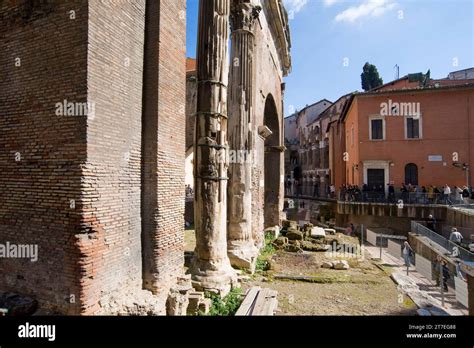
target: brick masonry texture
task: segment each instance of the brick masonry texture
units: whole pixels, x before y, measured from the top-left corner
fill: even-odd
[[[144,220],[143,224],[145,265],[144,274],[145,287],[153,292],[164,291],[174,278],[183,271],[184,256],[184,188],[185,136],[185,91],[186,87],[185,54],[185,0],[149,2],[149,11],[151,16],[147,18],[147,28],[158,21],[159,26],[147,33],[147,55],[146,59],[147,69],[145,84],[146,97],[144,120],[145,152],[143,157],[145,161],[143,198]]]
[[[29,6],[27,1],[2,1],[0,7],[0,147],[0,243],[37,244],[39,251],[38,262],[21,259],[0,259],[0,290],[18,292],[34,296],[45,305],[65,313],[79,313],[80,282],[79,251],[75,242],[75,234],[80,233],[81,187],[82,166],[86,160],[86,117],[55,116],[55,104],[65,99],[75,102],[85,102],[87,98],[87,3],[80,1],[58,2],[37,6]],[[75,20],[70,19],[70,10],[75,11]],[[75,209],[70,209],[70,200],[75,200]],[[22,157],[16,162],[15,154]]]
[[[0,6],[2,25],[0,29],[0,201],[0,243],[39,244],[39,258],[37,263],[19,259],[0,259],[0,291],[14,291],[32,296],[40,301],[40,305],[65,314],[93,314],[100,311],[100,299],[114,292],[145,288],[157,293],[166,292],[182,271],[183,262],[185,115],[185,1],[69,1],[62,2],[3,1]],[[93,116],[56,116],[55,104],[66,99],[70,102],[88,102],[96,108]],[[145,25],[151,26],[157,35],[148,46]],[[152,262],[142,266],[143,259],[151,255]],[[155,128],[147,128],[149,118],[154,119]],[[16,58],[21,58],[21,66],[15,67]],[[17,152],[22,156],[20,162],[15,159]],[[155,88],[154,94],[149,94],[150,86]],[[147,59],[155,54],[156,62]],[[71,19],[71,9],[76,17]]]
[[[88,313],[94,313],[98,308],[98,299],[102,294],[128,287],[139,287],[141,283],[141,229],[140,206],[141,168],[141,139],[143,60],[145,16],[145,0],[132,2],[121,1],[119,6],[116,2],[89,1],[89,19],[88,92],[88,100],[95,104],[95,118],[89,117],[87,132],[87,142],[88,156],[84,169],[83,192],[83,232],[86,236],[80,244],[84,262],[82,271],[85,276],[83,287],[84,295],[84,310]]]

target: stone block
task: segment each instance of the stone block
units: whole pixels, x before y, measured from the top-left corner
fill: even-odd
[[[298,225],[296,221],[288,220],[283,220],[282,224],[283,226],[283,228],[287,229],[287,230],[291,228],[297,229],[298,227]]]
[[[350,267],[347,261],[345,260],[338,260],[333,263],[334,267],[334,269],[341,270],[346,270],[350,268]]]
[[[316,252],[323,251],[327,251],[330,247],[329,245],[317,243],[313,243],[309,241],[301,241],[301,247],[303,250]]]
[[[172,316],[184,316],[187,314],[187,310],[189,305],[189,293],[182,294],[179,290],[171,289],[166,303],[167,315]]]
[[[289,240],[303,240],[304,238],[304,234],[301,232],[297,230],[292,229],[287,232],[286,236],[288,239]]]
[[[325,228],[324,230],[326,234],[332,235],[336,235],[336,230],[334,229],[329,228]]]
[[[274,245],[278,247],[282,247],[289,243],[289,241],[287,237],[279,236],[273,243]]]
[[[318,238],[325,237],[326,235],[326,233],[324,229],[319,227],[312,227],[310,231],[311,231],[310,234],[311,237]]]
[[[292,252],[301,253],[303,250],[298,246],[300,245],[294,244],[287,244],[289,245],[285,246],[285,251]]]
[[[272,239],[276,239],[279,237],[280,233],[280,228],[279,226],[275,226],[273,227],[269,227],[264,230],[265,236],[271,236]]]
[[[321,266],[322,268],[326,268],[331,269],[334,267],[333,262],[329,261],[324,261]]]

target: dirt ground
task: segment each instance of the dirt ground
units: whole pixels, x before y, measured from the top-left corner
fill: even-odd
[[[325,258],[323,253],[307,253],[301,254],[289,253],[279,251],[273,257],[274,269],[264,274],[257,274],[249,281],[242,284],[243,289],[254,286],[266,287],[278,291],[279,306],[276,315],[416,315],[416,306],[408,297],[399,295],[396,285],[385,272],[375,266],[374,261],[366,260],[357,261],[348,259],[351,268],[347,270],[325,269],[318,267]],[[306,281],[284,280],[274,279],[275,275],[307,276],[312,277]]]
[[[270,288],[278,291],[278,309],[276,315],[416,315],[416,305],[407,297],[400,294],[395,283],[390,278],[389,273],[376,266],[376,260],[371,260],[365,253],[363,258],[339,257],[337,258],[347,260],[350,266],[350,270],[338,270],[321,268],[322,263],[327,260],[336,260],[324,252],[315,252],[293,253],[278,250],[271,258],[271,269],[264,272],[258,272],[242,283],[243,290],[256,286]],[[194,231],[186,231],[186,250],[191,251],[194,247]],[[296,277],[305,277],[305,280],[285,280],[276,278],[285,276]]]

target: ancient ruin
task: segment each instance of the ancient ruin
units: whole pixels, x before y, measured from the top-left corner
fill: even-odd
[[[36,299],[43,313],[82,314],[185,314],[187,309],[209,306],[195,290],[211,290],[224,293],[237,283],[232,265],[253,270],[258,248],[263,245],[263,227],[279,225],[282,219],[283,197],[283,78],[291,68],[288,19],[281,0],[201,0],[197,77],[197,103],[194,146],[195,184],[194,204],[197,244],[190,275],[184,276],[185,122],[186,83],[185,30],[186,9],[184,0],[138,0],[131,2],[95,1],[23,1],[1,3],[0,57],[0,240],[16,245],[38,245],[38,260],[4,258],[0,259],[0,292],[21,294]],[[230,150],[251,154],[251,162],[230,161]]]
[[[246,2],[239,1],[232,4],[231,26],[232,30],[231,37],[232,52],[231,57],[231,73],[230,78],[231,84],[229,94],[229,136],[231,149],[246,154],[246,158],[237,158],[229,166],[229,195],[228,254],[233,265],[250,269],[254,268],[258,250],[255,245],[251,231],[252,212],[251,207],[252,198],[251,189],[251,164],[253,148],[252,135],[253,88],[255,76],[254,58],[255,35],[252,30],[262,8]]]
[[[228,164],[226,159],[227,145],[227,83],[228,77],[227,50],[228,26],[230,2],[228,1],[200,2],[199,35],[198,42],[197,105],[194,152],[195,195],[194,199],[195,209],[196,248],[191,271],[196,287],[206,290],[215,290],[227,294],[236,278],[235,273],[230,264],[227,254],[226,234],[227,212],[227,174]],[[215,36],[215,40],[208,39]]]
[[[200,4],[197,68],[197,106],[195,121],[194,164],[195,185],[194,209],[197,246],[191,270],[194,287],[226,293],[235,281],[235,275],[229,265],[253,271],[258,253],[258,247],[262,245],[264,226],[279,226],[283,200],[283,185],[282,99],[282,78],[290,69],[289,44],[289,35],[284,9],[279,2],[254,2],[241,0],[228,3]],[[228,75],[227,43],[228,31],[227,20],[230,20],[231,40],[230,74]],[[265,71],[274,71],[274,79],[257,80],[257,73]],[[271,52],[264,48],[263,41],[275,34]],[[265,65],[268,58],[281,62],[281,67]],[[209,44],[207,39],[211,35],[221,38]],[[277,109],[273,95],[277,96],[279,101]],[[268,22],[268,18],[277,18],[277,22]]]

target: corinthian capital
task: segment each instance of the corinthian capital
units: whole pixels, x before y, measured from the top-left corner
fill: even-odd
[[[258,18],[259,14],[262,9],[260,6],[253,4],[251,0],[232,0],[231,4],[230,23],[232,31],[237,30],[247,30],[251,31],[253,27],[254,21]]]

